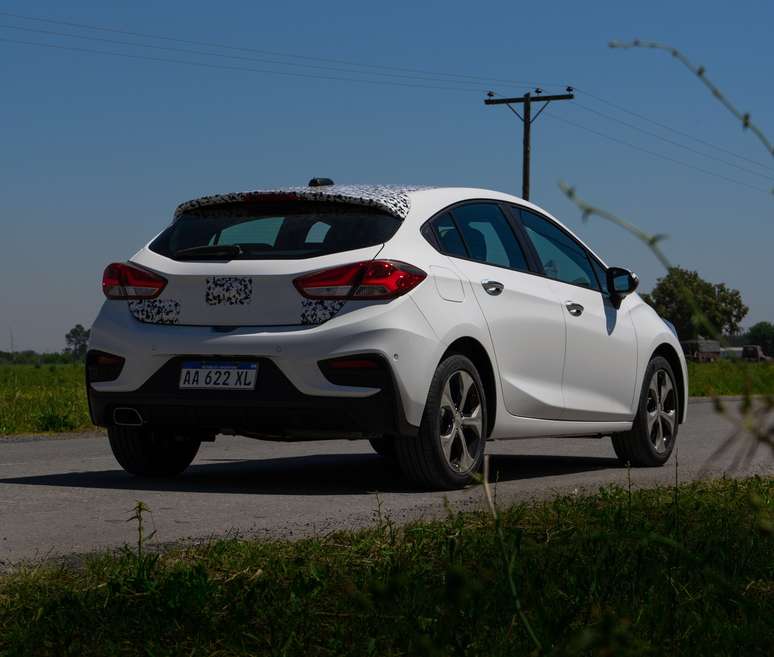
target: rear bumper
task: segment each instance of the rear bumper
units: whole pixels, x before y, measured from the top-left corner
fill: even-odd
[[[121,374],[114,381],[90,383],[89,393],[95,400],[95,409],[99,399],[133,399],[133,395],[141,395],[169,360],[177,357],[238,359],[242,357],[272,364],[295,391],[291,399],[298,398],[316,407],[317,401],[334,409],[339,403],[345,408],[370,408],[375,391],[364,387],[334,384],[323,375],[318,365],[321,360],[355,354],[371,354],[382,358],[389,366],[393,382],[392,390],[404,410],[408,424],[416,430],[420,423],[431,379],[444,348],[409,294],[389,303],[348,304],[331,320],[318,326],[266,327],[235,327],[225,331],[213,327],[147,324],[136,320],[129,312],[126,302],[106,301],[92,327],[89,348],[124,357],[125,361]],[[160,394],[171,395],[170,402],[177,401],[177,380]],[[260,402],[258,394],[254,400],[245,400]]]
[[[87,384],[90,414],[93,424],[106,427],[114,425],[114,411],[118,408],[130,408],[137,411],[145,424],[199,433],[230,432],[269,438],[294,439],[325,437],[330,433],[337,433],[339,437],[360,437],[364,435],[398,434],[403,435],[416,433],[416,427],[409,424],[389,366],[384,362],[381,368],[373,372],[368,388],[378,390],[367,397],[356,398],[307,395],[299,391],[269,358],[223,358],[223,360],[248,360],[259,363],[256,388],[250,391],[180,390],[178,385],[181,363],[189,357],[180,356],[169,359],[139,390],[128,392],[101,392]]]

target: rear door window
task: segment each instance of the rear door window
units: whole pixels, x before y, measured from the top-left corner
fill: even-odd
[[[498,205],[494,203],[471,203],[454,208],[452,212],[456,223],[460,230],[470,258],[481,262],[523,271],[528,269],[525,255],[507,219]]]
[[[289,201],[282,203],[233,203],[195,209],[183,214],[150,244],[150,249],[162,255],[179,260],[238,259],[292,259],[313,257],[363,248],[386,242],[394,235],[401,223],[400,219],[377,209],[349,204],[319,203]]]
[[[433,221],[433,230],[441,251],[445,254],[453,256],[464,257],[468,256],[463,240],[449,213],[445,213]]]
[[[599,290],[595,274],[584,247],[550,221],[532,212],[521,209],[521,218],[525,231],[533,245],[547,277],[563,282],[592,289]]]

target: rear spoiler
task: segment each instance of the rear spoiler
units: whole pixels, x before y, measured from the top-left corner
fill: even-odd
[[[282,189],[249,191],[201,197],[181,204],[177,208],[174,215],[174,220],[178,219],[185,212],[209,206],[241,202],[298,200],[303,201],[322,201],[354,204],[378,208],[402,220],[408,216],[410,209],[410,193],[430,188],[417,186],[410,187],[367,185],[335,185],[326,187],[291,187]]]

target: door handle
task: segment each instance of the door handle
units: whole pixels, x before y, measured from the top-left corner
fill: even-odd
[[[581,315],[584,311],[584,307],[580,304],[573,302],[566,302],[566,307],[570,315],[577,317]]]
[[[483,288],[489,295],[496,296],[500,295],[504,289],[504,285],[500,282],[488,279],[485,279],[480,282]]]

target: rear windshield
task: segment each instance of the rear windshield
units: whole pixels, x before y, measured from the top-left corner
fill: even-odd
[[[262,203],[232,203],[191,210],[183,214],[150,244],[150,249],[159,254],[179,260],[288,259],[307,258],[357,249],[383,243],[394,235],[401,222],[398,218],[376,209],[348,204],[291,202],[269,205]]]

